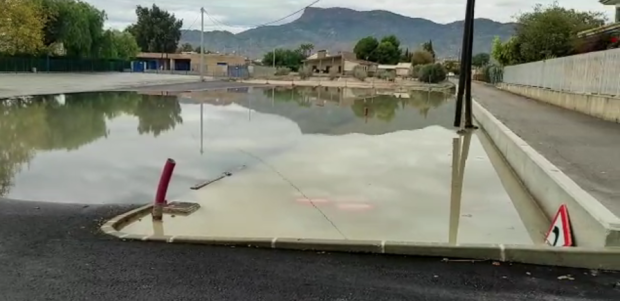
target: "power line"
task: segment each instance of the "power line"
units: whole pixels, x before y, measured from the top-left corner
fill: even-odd
[[[254,28],[261,27],[271,25],[289,18],[299,13],[312,6],[321,1],[322,0],[316,0],[311,3],[285,16],[272,21],[252,26],[249,26]],[[208,10],[204,10],[205,13],[210,20],[223,26],[230,27],[235,27],[235,26],[222,22],[211,16],[207,11]]]
[[[303,11],[308,8],[321,1],[322,0],[317,0],[294,12],[279,19],[269,22],[256,26],[257,27],[261,27],[266,26],[279,22],[288,18],[298,13]]]

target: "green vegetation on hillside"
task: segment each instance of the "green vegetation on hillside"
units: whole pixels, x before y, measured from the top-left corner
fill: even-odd
[[[306,9],[300,18],[290,23],[276,26],[269,26],[259,27],[235,34],[229,32],[215,31],[205,33],[205,38],[209,43],[210,50],[224,52],[231,49],[238,49],[243,53],[252,57],[261,57],[264,53],[277,48],[294,48],[303,43],[312,43],[316,49],[324,49],[334,52],[351,50],[360,39],[370,35],[377,39],[389,35],[396,35],[402,44],[411,47],[433,40],[433,49],[436,54],[437,58],[454,57],[460,52],[463,29],[463,21],[457,21],[447,24],[441,24],[424,19],[412,18],[386,11],[359,11],[343,8],[321,8],[311,7]],[[494,36],[498,36],[503,39],[508,39],[513,31],[514,24],[497,22],[487,19],[476,19],[475,23],[474,44],[474,53],[485,51],[489,51]],[[184,30],[181,41],[197,46],[200,42],[200,30]]]

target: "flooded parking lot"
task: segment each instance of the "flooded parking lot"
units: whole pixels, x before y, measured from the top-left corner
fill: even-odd
[[[166,158],[175,158],[177,166],[169,192],[170,198],[198,202],[203,207],[188,217],[168,218],[162,231],[176,235],[253,236],[365,239],[376,238],[401,240],[470,242],[535,243],[542,241],[540,225],[545,223],[501,161],[482,133],[458,135],[452,127],[454,103],[447,94],[423,92],[401,93],[331,88],[277,89],[240,88],[224,90],[177,93],[145,92],[115,92],[54,95],[1,101],[0,140],[13,142],[0,146],[0,195],[16,199],[93,204],[110,203],[147,203],[152,201],[161,168]],[[150,235],[157,231],[149,218],[126,226],[126,231]],[[189,186],[234,170],[234,175],[197,191],[190,191]]]

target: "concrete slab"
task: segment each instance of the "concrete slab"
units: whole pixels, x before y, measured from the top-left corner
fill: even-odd
[[[200,76],[190,75],[158,74],[138,73],[26,73],[0,73],[0,98],[20,96],[94,91],[99,91],[152,85],[173,84],[196,82],[200,80]]]
[[[481,139],[475,133],[460,137],[452,130],[436,125],[413,131],[399,131],[375,136],[356,134],[337,136],[303,135],[295,146],[267,161],[247,152],[259,162],[228,178],[181,197],[179,201],[200,203],[201,209],[188,216],[164,216],[164,223],[154,222],[149,216],[135,220],[119,230],[128,235],[158,237],[167,236],[225,238],[275,238],[369,240],[384,240],[458,244],[542,244],[544,229],[533,229],[525,224],[544,225],[546,221],[535,215],[526,217],[538,221],[524,221],[522,212],[516,208],[532,206],[526,194],[511,197],[506,191],[500,179],[493,164],[489,157]]]

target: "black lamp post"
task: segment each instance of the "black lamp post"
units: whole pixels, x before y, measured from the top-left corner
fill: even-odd
[[[461,127],[462,109],[463,111],[463,99],[465,95],[465,128],[474,128],[472,114],[471,85],[471,67],[473,42],[474,16],[475,0],[467,0],[466,8],[461,55],[461,61],[459,81],[456,102],[456,108],[454,124],[455,127]]]

